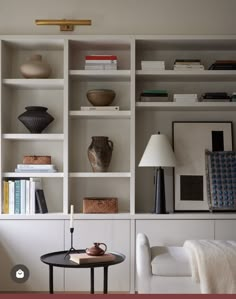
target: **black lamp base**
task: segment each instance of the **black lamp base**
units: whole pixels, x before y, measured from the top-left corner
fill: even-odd
[[[153,213],[158,214],[166,214],[165,192],[164,175],[164,169],[160,167],[157,167],[155,170],[155,183],[154,202],[154,209]]]

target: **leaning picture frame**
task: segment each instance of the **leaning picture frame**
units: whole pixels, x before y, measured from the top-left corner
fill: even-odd
[[[173,147],[176,158],[176,165],[174,169],[173,180],[174,192],[174,212],[209,211],[209,208],[207,196],[207,187],[205,159],[205,150],[214,151],[229,151],[233,150],[233,126],[231,121],[174,121],[172,124],[172,129]]]

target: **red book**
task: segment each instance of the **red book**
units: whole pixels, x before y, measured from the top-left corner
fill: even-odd
[[[85,55],[85,60],[117,60],[117,56],[115,55],[87,55],[86,57]]]

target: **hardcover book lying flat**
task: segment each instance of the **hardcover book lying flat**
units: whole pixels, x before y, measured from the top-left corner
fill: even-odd
[[[113,261],[115,258],[115,256],[111,254],[108,253],[103,255],[97,256],[91,256],[85,253],[73,253],[75,254],[70,254],[70,260],[78,264],[93,263],[100,262],[104,262]]]

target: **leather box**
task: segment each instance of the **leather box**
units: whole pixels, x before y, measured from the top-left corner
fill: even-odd
[[[51,156],[24,156],[23,160],[23,164],[51,164]]]
[[[118,199],[109,197],[110,198],[104,197],[87,197],[83,199],[83,213],[118,213]]]

